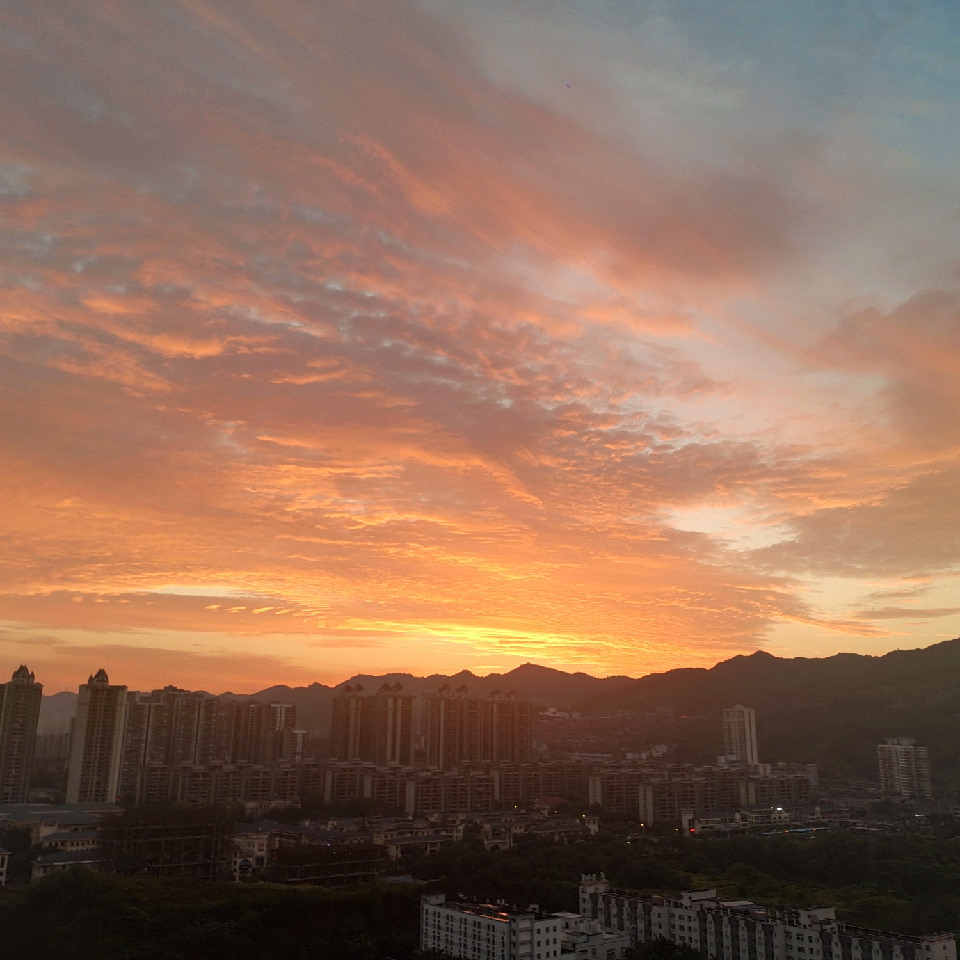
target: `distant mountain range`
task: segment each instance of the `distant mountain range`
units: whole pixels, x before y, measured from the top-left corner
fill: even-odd
[[[829,658],[779,658],[762,651],[724,661],[709,669],[680,669],[628,681],[614,692],[577,701],[576,708],[585,713],[626,709],[673,715],[677,735],[690,759],[707,760],[716,750],[721,709],[739,703],[755,708],[761,759],[818,763],[826,776],[861,776],[876,781],[876,745],[888,737],[911,737],[929,748],[935,783],[942,790],[960,788],[960,638],[922,649],[894,651],[879,657],[843,653]]]
[[[426,677],[416,677],[410,674],[394,673],[378,676],[360,674],[331,687],[318,683],[302,687],[275,685],[251,694],[221,693],[221,697],[228,699],[250,699],[282,701],[296,705],[298,725],[324,735],[329,733],[333,698],[344,686],[362,687],[365,692],[372,693],[384,684],[401,684],[405,692],[432,694],[446,684],[454,690],[465,685],[471,696],[485,697],[497,690],[504,694],[514,692],[520,697],[544,706],[567,706],[607,691],[617,691],[631,679],[623,676],[598,678],[580,672],[571,674],[555,669],[527,663],[505,674],[492,674],[481,677],[465,670],[450,676],[437,674]],[[41,709],[40,732],[55,733],[67,730],[75,711],[77,693],[63,692],[45,698]]]
[[[704,761],[718,752],[721,709],[739,703],[755,708],[761,759],[819,763],[824,774],[876,778],[875,746],[887,737],[906,736],[929,748],[935,779],[942,789],[960,786],[960,638],[922,649],[891,652],[879,657],[845,653],[826,658],[779,658],[761,651],[748,656],[736,656],[709,669],[684,668],[634,679],[623,677],[596,678],[583,673],[570,673],[527,663],[507,673],[479,677],[467,671],[450,676],[415,677],[409,674],[359,675],[332,688],[317,683],[304,687],[274,686],[249,695],[223,694],[238,699],[274,699],[296,704],[299,725],[325,736],[329,731],[332,698],[346,683],[373,693],[384,683],[401,684],[408,693],[433,693],[445,684],[454,689],[465,685],[472,696],[486,696],[498,688],[504,695],[511,691],[544,707],[553,706],[590,714],[609,714],[623,709],[650,715],[650,739],[681,743],[677,756]],[[77,695],[63,693],[44,698],[40,727],[45,733],[67,728]]]

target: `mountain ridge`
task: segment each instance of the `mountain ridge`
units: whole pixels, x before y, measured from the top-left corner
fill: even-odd
[[[325,737],[329,732],[333,697],[348,684],[373,694],[383,683],[400,684],[408,694],[431,694],[445,684],[455,688],[466,683],[470,695],[486,697],[496,690],[512,692],[542,708],[558,707],[589,715],[608,715],[622,710],[651,718],[645,729],[650,742],[676,742],[676,758],[705,763],[718,753],[721,709],[740,703],[755,709],[762,760],[819,763],[825,775],[876,778],[876,745],[888,737],[907,736],[928,747],[935,778],[950,789],[960,789],[960,712],[954,692],[960,688],[960,637],[917,649],[896,650],[880,655],[841,653],[823,658],[782,658],[761,650],[728,658],[709,668],[683,667],[635,678],[616,676],[600,678],[527,663],[507,672],[479,676],[469,671],[420,677],[408,673],[358,674],[331,687],[317,682],[304,686],[275,685],[251,694],[220,694],[234,699],[278,699],[297,705],[298,725]],[[43,717],[57,716],[66,730],[70,719],[63,720],[65,699],[77,694],[61,693],[45,699]],[[58,699],[56,712],[46,702]]]

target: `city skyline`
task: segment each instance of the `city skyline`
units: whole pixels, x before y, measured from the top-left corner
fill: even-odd
[[[368,0],[181,0],[124,5],[53,0],[38,11],[9,5],[0,15],[0,405],[0,481],[4,490],[0,662],[29,665],[49,693],[71,689],[102,665],[132,690],[178,685],[245,692],[278,683],[334,685],[356,674],[503,673],[527,661],[604,677],[708,665],[759,649],[790,658],[923,647],[960,635],[960,218],[957,214],[960,10],[941,4],[742,3],[722,10],[707,2]]]

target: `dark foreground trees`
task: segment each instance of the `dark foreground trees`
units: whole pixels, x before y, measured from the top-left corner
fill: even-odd
[[[623,956],[622,960],[706,960],[705,956],[699,951],[688,945],[676,943],[665,939],[656,939],[630,948]]]
[[[419,889],[389,885],[339,889],[129,879],[80,869],[49,876],[21,891],[5,893],[0,899],[0,921],[4,956],[25,960],[198,960],[380,960],[385,957],[409,960],[418,943]]]
[[[218,883],[193,880],[136,879],[79,871],[54,875],[20,890],[0,891],[0,957],[21,960],[259,960],[383,960],[412,960],[418,939],[419,893],[423,890],[502,898],[521,905],[537,901],[547,910],[576,910],[579,874],[605,872],[615,885],[651,892],[674,893],[686,888],[716,887],[723,896],[747,898],[771,906],[835,905],[839,918],[865,926],[911,933],[960,929],[960,825],[949,822],[926,834],[859,835],[841,830],[800,839],[789,835],[753,837],[616,836],[608,832],[583,843],[562,844],[521,837],[513,850],[486,851],[478,837],[442,849],[434,856],[402,866],[429,884],[378,884],[349,888]],[[643,956],[639,960],[695,960],[672,955]]]

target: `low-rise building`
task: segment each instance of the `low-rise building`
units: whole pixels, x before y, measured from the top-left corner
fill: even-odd
[[[90,803],[70,804],[30,803],[22,804],[0,805],[0,827],[25,828],[30,830],[31,844],[40,845],[47,843],[47,837],[58,833],[78,831],[95,831],[121,814],[123,810],[114,804]]]
[[[209,815],[179,816],[171,812],[152,812],[131,814],[103,828],[100,835],[99,857],[103,871],[135,876],[205,879],[223,879],[229,875],[234,834],[232,823],[214,812]]]
[[[480,902],[463,898],[448,898],[443,894],[426,894],[421,897],[420,946],[423,951],[433,950],[468,960],[608,960],[618,960],[630,945],[629,937],[588,928],[577,913],[543,913],[536,903],[522,909],[499,902]]]
[[[234,843],[231,862],[231,874],[235,880],[257,877],[267,865],[271,848],[271,833],[272,821],[254,823],[237,823],[234,828]]]
[[[57,850],[37,856],[31,866],[31,880],[35,880],[45,876],[50,873],[69,870],[78,867],[94,870],[99,870],[101,866],[99,854],[97,850],[73,851]]]
[[[663,938],[696,949],[710,960],[957,960],[956,942],[953,933],[934,933],[917,937],[860,928],[838,921],[832,907],[817,907],[804,910],[767,908],[747,901],[725,901],[718,898],[715,890],[691,891],[674,898],[614,890],[603,875],[584,875],[580,884],[580,914],[604,931],[623,934],[641,943]]]
[[[43,846],[49,851],[91,851],[97,848],[99,841],[99,833],[95,830],[81,830],[63,830],[46,834],[43,838]]]
[[[273,850],[262,875],[266,881],[289,884],[321,884],[329,886],[339,886],[372,881],[384,871],[386,863],[384,846],[366,843],[354,843],[334,846],[308,843],[304,844],[282,844]]]

